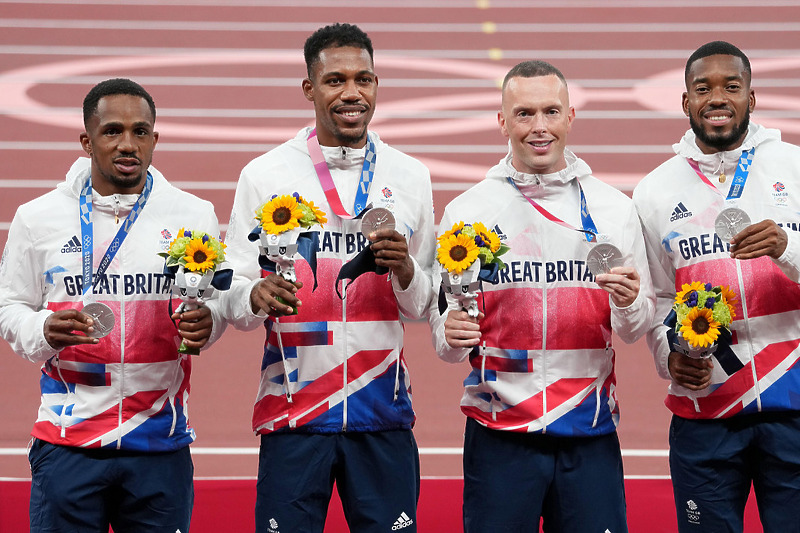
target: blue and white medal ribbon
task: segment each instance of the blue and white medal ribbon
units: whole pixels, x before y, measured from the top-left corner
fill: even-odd
[[[729,241],[752,222],[746,212],[735,206],[741,197],[749,175],[750,168],[754,155],[755,147],[742,152],[732,181],[727,195],[724,199],[725,208],[720,212],[715,221],[715,233],[725,241]],[[704,183],[720,196],[723,195],[702,172],[697,162],[687,158],[688,163]]]
[[[114,316],[110,308],[104,304],[95,302],[93,290],[98,281],[105,273],[122,244],[145,205],[152,190],[153,178],[148,171],[144,189],[114,237],[99,264],[96,272],[97,276],[93,281],[93,233],[92,210],[92,190],[91,175],[88,176],[80,195],[81,246],[82,254],[82,299],[85,305],[81,311],[93,317],[95,331],[91,335],[98,338],[109,334],[114,325]]]

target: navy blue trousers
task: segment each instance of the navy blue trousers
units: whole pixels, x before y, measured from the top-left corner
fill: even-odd
[[[417,446],[411,430],[381,431],[383,432],[320,434],[292,432],[278,432],[261,436],[256,508],[256,533],[319,533],[323,531],[333,485],[335,480],[350,531],[362,533],[399,531],[403,533],[417,532],[416,508],[419,495],[419,459]]]
[[[110,525],[116,533],[153,532],[188,533],[194,497],[193,482],[193,464],[188,446],[174,452],[145,453],[103,449],[87,449],[54,445],[35,438],[29,454],[32,473],[32,482],[30,506],[30,533],[108,533]]]
[[[742,532],[745,504],[753,485],[764,533],[800,533],[800,413],[790,413],[762,413],[715,420],[693,420],[673,416],[670,428],[670,465],[679,532]]]
[[[489,429],[468,417],[466,426],[464,452],[464,529],[466,533],[531,533],[539,530],[540,518],[544,533],[627,533],[627,528],[622,461],[617,433],[596,437],[556,437],[539,434],[519,433]]]

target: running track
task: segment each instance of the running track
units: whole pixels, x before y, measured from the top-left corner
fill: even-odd
[[[644,175],[671,155],[670,147],[688,127],[679,107],[684,60],[695,47],[712,39],[727,39],[741,46],[752,59],[758,103],[754,120],[781,129],[785,140],[800,145],[799,47],[800,9],[794,1],[707,1],[702,9],[691,1],[611,1],[543,0],[530,7],[527,1],[410,0],[401,3],[389,0],[301,1],[156,0],[0,2],[0,246],[4,245],[15,207],[53,187],[80,152],[80,102],[90,86],[108,77],[129,76],[146,86],[157,102],[160,137],[154,163],[173,183],[213,202],[222,223],[227,220],[239,171],[246,162],[286,139],[314,118],[300,91],[303,41],[319,26],[336,21],[355,22],[369,33],[376,48],[376,71],[380,78],[379,102],[372,126],[387,142],[427,163],[432,172],[437,213],[458,193],[477,181],[506,151],[496,124],[499,79],[518,61],[535,58],[554,62],[566,75],[577,114],[569,146],[592,166],[596,176],[628,193]],[[199,435],[194,447],[197,477],[253,477],[257,442],[250,432],[250,411],[258,379],[261,336],[232,331],[195,363],[191,419]],[[407,324],[407,356],[411,366],[424,476],[460,476],[460,447],[464,420],[457,406],[466,369],[437,361],[424,323]],[[666,383],[658,380],[643,342],[630,347],[617,343],[617,357],[626,473],[630,478],[667,476],[666,432],[669,416],[662,403]],[[1,343],[0,404],[6,405],[0,436],[0,478],[28,478],[24,450],[38,403],[37,366],[21,360]]]

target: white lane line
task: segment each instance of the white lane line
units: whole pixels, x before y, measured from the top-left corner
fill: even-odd
[[[197,55],[219,54],[222,49],[218,48],[156,47],[73,46],[53,45],[0,45],[0,54],[34,55],[109,56],[131,56],[173,54],[183,53]],[[534,57],[545,59],[602,59],[607,60],[654,59],[678,59],[684,62],[692,50],[687,49],[632,49],[616,50],[594,49],[563,49],[559,50],[539,49],[502,49],[503,57],[511,59],[527,59]],[[491,59],[489,50],[407,49],[398,50],[381,49],[379,56],[393,56],[434,58],[481,59]],[[797,56],[800,52],[795,47],[786,49],[747,49],[749,59]],[[224,49],[226,53],[243,54],[285,53],[286,49]],[[298,65],[302,65],[302,56],[298,54]],[[381,62],[378,56],[376,64]]]
[[[242,456],[257,455],[259,451],[259,447],[209,447],[191,446],[190,449],[193,455],[213,455]],[[658,449],[623,449],[622,452],[623,457],[668,457],[668,450]],[[420,455],[463,455],[463,447],[420,447],[419,450]],[[0,448],[0,456],[10,456],[27,455],[27,448]]]
[[[116,5],[136,5],[219,7],[297,7],[331,8],[330,0],[43,0],[0,0],[0,4],[4,3],[27,4]],[[600,2],[593,0],[538,0],[535,6],[539,8],[596,8],[600,9],[617,8],[644,9],[655,8],[661,10],[672,8],[698,7],[697,0],[672,0],[666,3],[662,0],[607,0]],[[418,0],[403,0],[401,9],[416,8],[429,8],[436,9],[447,8],[512,9],[517,10],[521,8],[520,0],[452,0],[442,1]],[[797,7],[797,0],[705,0],[702,7],[727,7],[732,8],[755,7]],[[336,8],[374,8],[379,7],[398,8],[397,0],[344,0],[336,3]]]
[[[430,23],[408,22],[362,22],[358,25],[368,33],[459,33],[494,34],[591,33],[697,33],[708,34],[709,22],[682,22],[632,22],[598,23],[575,22],[561,23],[521,23],[491,22],[491,31],[487,31],[487,23],[459,23],[437,22]],[[29,19],[7,18],[0,20],[0,27],[13,28],[77,30],[152,31],[259,32],[296,32],[308,34],[325,25],[325,22],[195,21],[108,19],[101,20],[73,19]],[[714,32],[727,33],[795,32],[800,31],[800,23],[776,21],[768,22],[724,22],[714,21]]]
[[[153,76],[137,76],[136,81],[145,86],[196,87],[234,87],[285,88],[298,89],[299,77],[275,78],[243,77]],[[195,117],[282,118],[313,118],[313,110],[303,109],[208,109],[199,108],[187,109],[165,109],[166,116],[159,107],[158,116]],[[497,89],[497,80],[468,78],[397,78],[381,76],[381,88],[447,88],[472,89],[478,88]],[[45,85],[94,85],[98,80],[98,76],[72,76],[43,80],[31,76],[9,75],[5,76],[0,73],[0,83],[31,83]],[[629,89],[652,82],[641,79],[571,79],[569,85],[583,89]],[[391,117],[401,116],[423,118],[459,118],[468,113],[474,116],[480,109],[465,111],[431,111],[423,113],[412,110],[392,110],[381,114]],[[758,88],[800,88],[800,80],[788,73],[786,78],[758,78]],[[639,115],[657,114],[651,110],[639,111],[597,110],[585,112],[601,116],[609,115],[613,118],[620,114]],[[33,113],[41,114],[50,110],[58,114],[74,114],[75,108],[49,107],[44,109],[37,109]],[[671,113],[666,117],[664,113],[658,113],[661,118],[676,118],[677,113]],[[492,107],[485,112],[496,112]],[[2,112],[7,113],[10,108],[4,108]]]
[[[161,152],[247,152],[264,153],[277,145],[246,143],[175,143],[159,142],[157,150]],[[483,153],[503,155],[507,152],[507,147],[499,145],[412,145],[392,144],[396,149],[408,153],[458,154],[465,153]],[[606,154],[672,154],[671,145],[626,145],[570,145],[570,149],[579,154],[595,153]],[[29,150],[42,151],[67,151],[79,153],[81,148],[77,142],[61,142],[55,141],[47,142],[25,141],[0,141],[0,150],[12,151],[16,150],[25,151]]]

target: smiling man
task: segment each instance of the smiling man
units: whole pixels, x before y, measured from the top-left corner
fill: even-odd
[[[673,148],[677,155],[654,170],[636,187],[633,197],[642,222],[657,299],[657,314],[647,339],[660,376],[670,382],[666,404],[673,414],[670,431],[670,466],[680,531],[742,531],[745,502],[753,485],[765,533],[800,531],[796,510],[800,504],[800,369],[800,239],[800,148],[780,141],[780,132],[750,123],[749,118],[756,105],[749,60],[741,50],[727,42],[715,41],[699,47],[686,62],[682,107],[692,127]],[[731,343],[721,343],[710,357],[696,360],[676,351],[662,322],[672,307],[677,290],[694,281],[727,286],[737,295]]]
[[[216,335],[209,307],[169,315],[170,281],[163,274],[164,260],[158,256],[183,226],[217,235],[219,230],[212,204],[173,187],[150,163],[159,137],[155,129],[156,110],[152,97],[139,85],[127,79],[111,79],[94,86],[84,100],[84,130],[79,141],[89,158],[79,158],[56,189],[19,207],[13,219],[0,268],[0,334],[22,358],[42,363],[41,402],[29,454],[32,474],[30,532],[117,531],[188,531],[193,502],[193,468],[188,446],[196,437],[187,420],[191,358],[177,352],[181,336],[189,348],[200,348]]]
[[[225,295],[228,317],[237,328],[252,329],[263,324],[267,333],[261,368],[261,381],[253,416],[253,430],[261,436],[256,509],[256,531],[322,532],[334,480],[352,532],[416,531],[416,506],[419,484],[418,454],[411,428],[414,422],[407,365],[403,353],[403,327],[399,316],[418,318],[424,314],[432,295],[429,278],[434,251],[432,198],[429,171],[419,162],[386,145],[368,126],[375,109],[378,87],[370,38],[354,25],[336,24],[318,29],[305,43],[307,78],[302,81],[303,96],[314,105],[315,127],[302,129],[295,138],[250,162],[241,172],[226,240],[228,257],[235,269],[234,285]],[[258,245],[248,240],[257,207],[275,196],[296,195],[315,203],[329,219],[319,233],[316,278],[304,260],[296,263],[297,282],[291,283],[275,273],[260,271]],[[365,258],[385,273],[360,275],[337,296],[337,278],[342,266]],[[395,226],[362,230],[362,216],[372,221],[382,208],[381,218],[393,218]]]
[[[448,231],[455,221],[480,222],[497,233],[510,249],[502,258],[505,265],[495,285],[484,283],[477,320],[454,304],[444,314],[430,313],[438,355],[447,362],[470,364],[460,407],[467,417],[464,446],[464,530],[468,533],[504,531],[538,531],[541,518],[545,532],[627,531],[621,454],[616,429],[619,418],[611,331],[630,343],[644,334],[653,314],[654,302],[639,223],[630,198],[593,177],[587,164],[565,148],[575,116],[562,72],[543,61],[526,61],[512,68],[505,77],[498,120],[501,133],[509,140],[509,152],[483,181],[453,200],[445,210],[440,228]],[[588,257],[599,247],[612,247],[621,266],[590,272]]]

